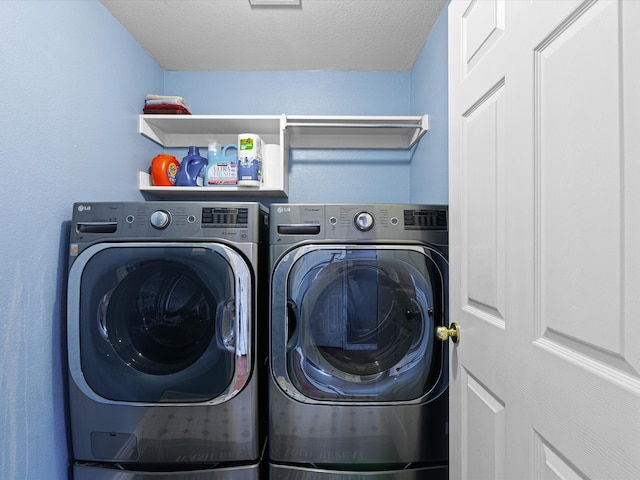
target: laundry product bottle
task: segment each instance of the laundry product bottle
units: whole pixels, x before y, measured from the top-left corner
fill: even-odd
[[[223,149],[223,145],[215,140],[211,140],[208,145],[208,161],[204,178],[205,186],[228,186],[237,184],[237,157],[225,156]]]
[[[151,172],[152,182],[154,186],[175,186],[177,174],[181,163],[174,156],[167,154],[160,154],[152,159]]]
[[[204,181],[203,179],[208,160],[200,155],[199,148],[196,146],[189,146],[188,153],[183,159],[178,170],[176,181],[176,186],[204,186]]]

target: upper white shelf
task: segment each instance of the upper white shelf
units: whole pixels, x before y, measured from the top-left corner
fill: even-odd
[[[265,143],[271,143],[280,144],[280,136],[281,126],[284,121],[283,116],[274,115],[262,116],[222,115],[152,115],[140,115],[139,126],[140,133],[165,147],[187,147],[192,145],[206,147],[212,138],[223,144],[238,143],[238,134],[247,133],[259,134]]]
[[[287,134],[289,148],[344,148],[367,149],[411,149],[428,129],[428,116],[291,116],[281,115],[248,116],[240,115],[140,115],[139,132],[164,147],[206,146],[212,138],[224,144],[236,143],[238,133],[255,133],[260,135],[264,142],[281,144],[282,134]]]

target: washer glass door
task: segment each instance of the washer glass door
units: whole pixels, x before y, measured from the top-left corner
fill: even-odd
[[[74,263],[70,275],[70,299],[76,282],[79,293],[78,303],[70,300],[70,344],[77,342],[79,366],[70,357],[70,367],[76,376],[82,376],[88,388],[104,399],[131,402],[197,402],[232,394],[241,387],[248,375],[247,367],[250,363],[250,333],[248,322],[251,306],[251,275],[245,261],[233,249],[220,245],[178,245],[102,244],[86,249]]]
[[[282,378],[288,378],[292,386],[305,397],[317,400],[346,401],[408,401],[422,398],[431,391],[442,377],[442,346],[434,341],[435,325],[444,323],[445,303],[443,286],[446,280],[446,260],[436,252],[422,247],[345,246],[304,249],[302,254],[289,256],[291,262],[286,281],[286,319],[284,332],[286,373]],[[274,317],[273,334],[279,336],[277,322]]]

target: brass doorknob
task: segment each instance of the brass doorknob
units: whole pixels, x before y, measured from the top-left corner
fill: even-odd
[[[454,343],[458,343],[460,339],[460,328],[458,324],[454,322],[452,322],[449,329],[445,326],[438,326],[436,330],[436,337],[443,342],[450,338]]]

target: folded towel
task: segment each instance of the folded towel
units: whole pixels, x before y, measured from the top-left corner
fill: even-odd
[[[172,109],[168,109],[166,110],[150,110],[152,111],[143,110],[143,113],[149,115],[191,115],[191,114],[183,112],[183,111]]]
[[[148,99],[144,101],[146,105],[162,104],[181,105],[185,106],[186,108],[186,104],[178,100],[170,99],[162,99],[150,100]]]
[[[143,109],[143,113],[160,114],[192,114],[189,110],[181,105],[163,104],[158,104],[156,105],[146,105]]]
[[[145,107],[147,106],[158,105],[165,105],[180,106],[184,108],[188,111],[190,112],[190,107],[181,102],[177,100],[165,99],[159,99],[157,100],[146,100],[145,103]]]
[[[179,102],[188,107],[190,106],[188,102],[183,98],[179,96],[168,96],[164,95],[148,94],[146,98],[148,100],[174,100]]]

